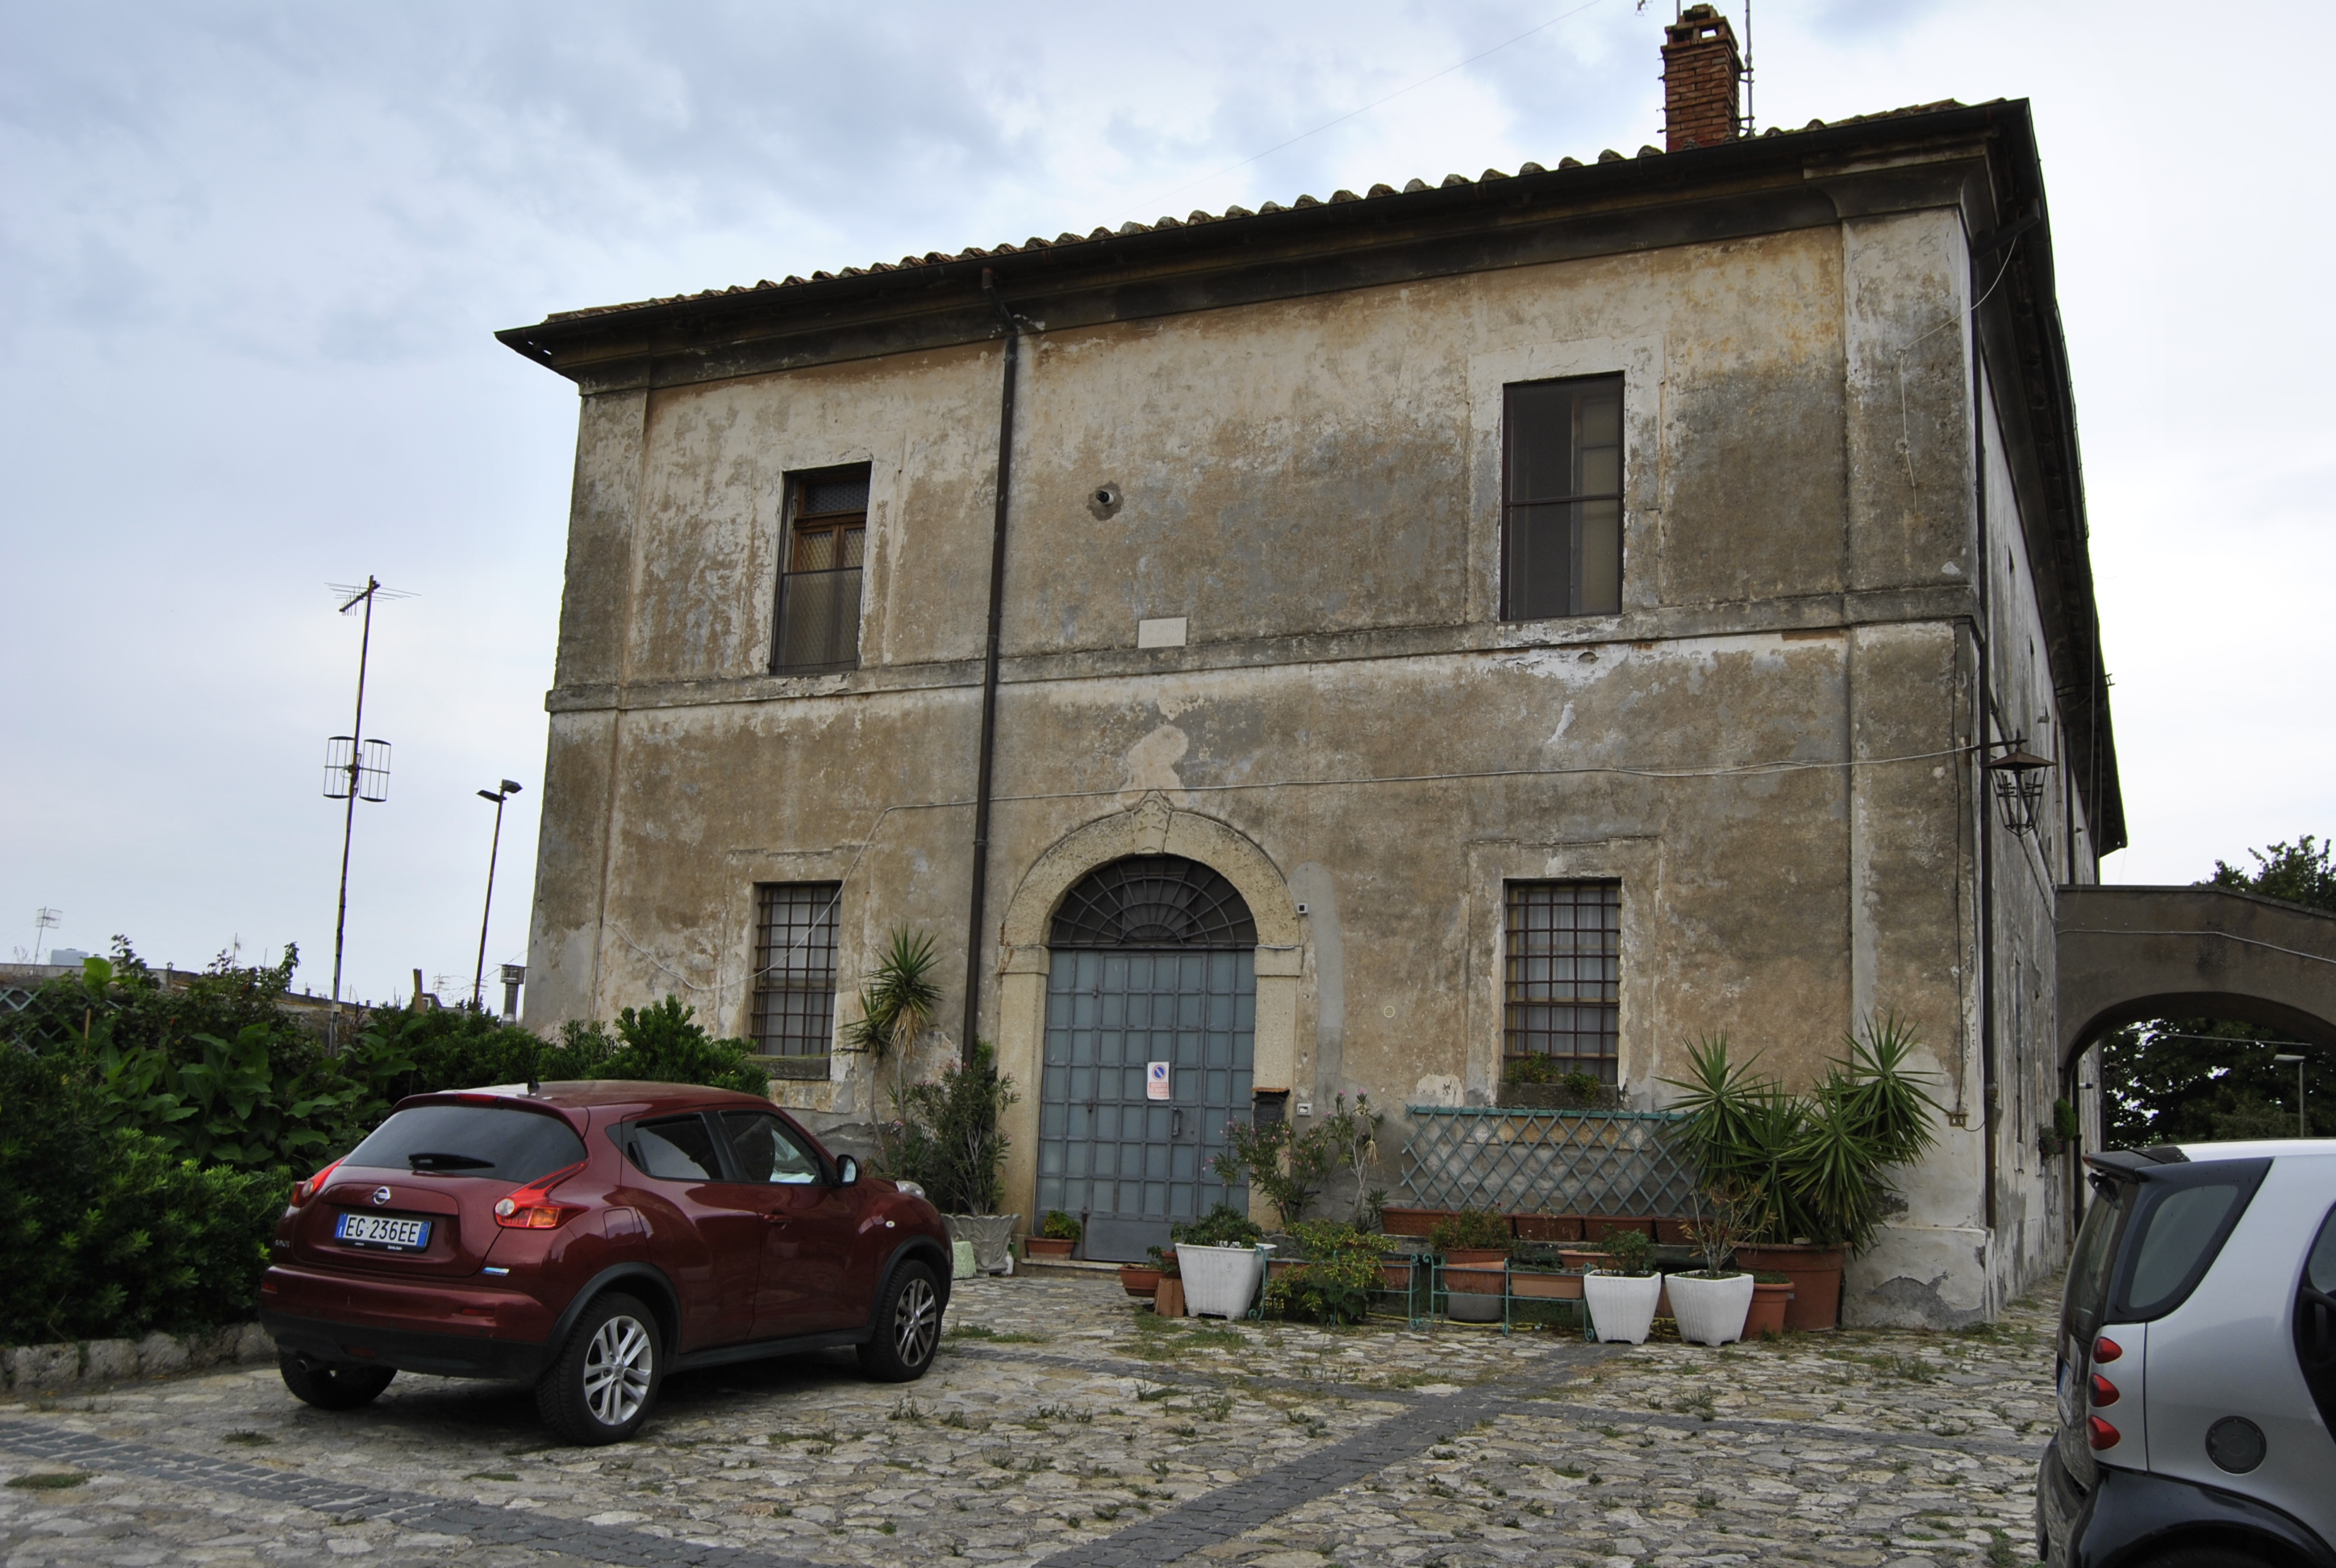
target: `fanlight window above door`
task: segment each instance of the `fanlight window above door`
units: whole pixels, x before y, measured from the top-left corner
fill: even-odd
[[[1096,869],[1070,890],[1054,918],[1049,944],[1051,948],[1248,949],[1257,945],[1256,926],[1244,899],[1224,876],[1205,865],[1174,855],[1129,857]]]

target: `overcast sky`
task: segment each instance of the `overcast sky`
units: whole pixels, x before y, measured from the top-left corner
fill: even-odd
[[[831,5],[36,4],[0,0],[0,654],[8,675],[0,789],[0,956],[34,942],[36,907],[64,911],[44,941],[97,950],[122,931],[151,960],[195,966],[238,941],[248,959],[298,942],[303,985],[328,987],[341,816],[318,793],[325,736],[347,729],[358,633],[324,585],[375,575],[416,595],[378,614],[366,727],[396,745],[390,801],[361,806],[351,882],[349,994],[404,995],[413,968],[469,984],[493,809],[472,793],[507,775],[526,786],[508,815],[489,964],[523,959],[576,412],[571,388],[489,336],[553,311],[1178,213],[1660,142],[1659,27],[1669,0],[1461,5]],[[2336,830],[2336,752],[2327,722],[2336,483],[2324,112],[2296,84],[2300,7],[1765,1],[1756,9],[1758,119],[1785,126],[1946,98],[2034,100],[2074,369],[2131,839],[2109,880],[2181,882],[2270,841]]]

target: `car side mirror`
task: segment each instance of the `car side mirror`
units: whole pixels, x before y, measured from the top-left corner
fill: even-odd
[[[856,1184],[860,1178],[859,1162],[852,1156],[846,1154],[838,1157],[836,1164],[838,1185],[848,1186]]]

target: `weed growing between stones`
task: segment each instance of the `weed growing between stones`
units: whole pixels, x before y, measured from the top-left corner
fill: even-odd
[[[955,1324],[946,1330],[944,1339],[1019,1344],[1043,1344],[1050,1342],[1047,1336],[1034,1333],[998,1330],[983,1324]]]
[[[8,1488],[34,1491],[55,1491],[73,1488],[83,1485],[91,1478],[85,1474],[47,1473],[28,1475],[13,1478],[5,1484]]]

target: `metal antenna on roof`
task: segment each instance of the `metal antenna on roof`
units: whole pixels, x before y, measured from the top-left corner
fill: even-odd
[[[1754,90],[1753,15],[1753,0],[1745,0],[1746,21],[1744,59],[1745,108],[1743,135],[1747,138],[1755,133]]]
[[[369,656],[370,628],[375,600],[414,597],[408,591],[386,589],[370,575],[364,586],[327,584],[335,593],[348,596],[338,610],[345,615],[362,603],[364,617],[353,730],[350,735],[329,737],[324,793],[327,798],[346,799],[344,850],[341,863],[336,930],[333,982],[327,1033],[327,1048],[337,1050],[348,874],[355,804],[358,800],[385,801],[390,758],[390,743],[364,736],[363,704]]]

